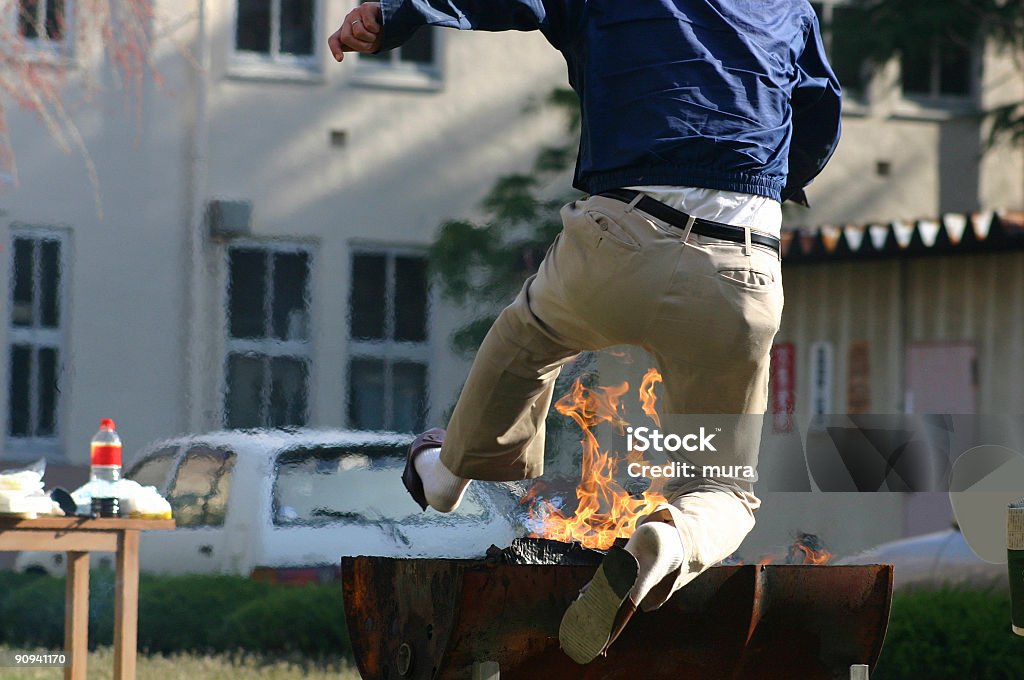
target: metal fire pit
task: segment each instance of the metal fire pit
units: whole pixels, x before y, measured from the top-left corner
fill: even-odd
[[[346,556],[341,563],[347,622],[357,665],[363,680],[457,680],[495,676],[493,669],[500,669],[500,680],[545,678],[679,680],[848,680],[853,664],[875,665],[882,646],[892,598],[892,565],[840,566],[754,565],[712,567],[653,613],[638,612],[606,655],[585,666],[577,665],[560,650],[557,634],[563,612],[595,571],[594,565],[550,564],[509,564],[500,555],[486,560],[403,559]]]

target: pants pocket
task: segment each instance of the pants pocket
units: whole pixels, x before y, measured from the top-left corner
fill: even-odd
[[[587,226],[597,239],[598,248],[607,243],[633,251],[639,251],[641,248],[640,244],[621,223],[605,213],[589,209],[583,216]]]
[[[717,270],[718,276],[730,284],[749,289],[758,289],[769,288],[775,284],[775,277],[771,272],[758,270],[753,268],[726,268]]]

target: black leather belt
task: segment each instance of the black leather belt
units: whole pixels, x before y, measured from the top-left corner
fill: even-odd
[[[635,204],[635,208],[649,215],[684,231],[691,216],[644,194]],[[700,218],[695,218],[690,232],[709,237],[739,243],[745,243],[745,228],[726,224]],[[775,236],[751,230],[751,243],[766,246],[773,249],[777,254],[781,254],[780,240]],[[628,203],[633,202],[641,192],[627,189],[611,189],[598,195]]]

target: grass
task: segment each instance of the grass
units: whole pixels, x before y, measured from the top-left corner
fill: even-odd
[[[360,680],[357,671],[347,662],[341,661],[313,666],[305,663],[285,660],[266,660],[252,655],[236,657],[225,655],[176,654],[169,656],[139,654],[137,665],[137,677],[146,680],[222,680],[226,678],[237,680]],[[58,667],[18,668],[0,667],[0,680],[62,680],[64,670]],[[113,653],[111,648],[102,648],[89,654],[87,680],[111,680],[113,665]],[[22,650],[0,645],[0,654],[30,651],[45,653],[40,650]]]

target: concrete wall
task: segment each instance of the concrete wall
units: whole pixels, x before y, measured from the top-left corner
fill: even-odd
[[[898,219],[934,218],[946,212],[962,213],[982,209],[1020,209],[1024,204],[1024,153],[1003,141],[994,148],[984,150],[989,125],[977,115],[999,104],[1024,99],[1024,78],[1012,55],[991,46],[979,51],[973,97],[927,100],[904,97],[900,91],[898,65],[894,62],[879,69],[862,99],[847,98],[844,102],[843,135],[832,161],[808,189],[811,210],[787,205],[785,222],[790,226],[814,226],[824,224],[860,224]],[[888,164],[888,174],[879,174],[878,163]]]

